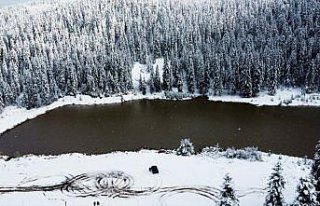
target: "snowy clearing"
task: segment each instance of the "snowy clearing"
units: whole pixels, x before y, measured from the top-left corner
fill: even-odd
[[[140,75],[142,79],[143,80],[147,82],[150,81],[150,72],[147,71],[147,66],[143,64],[136,62],[133,67],[132,70],[132,79],[135,91],[139,91],[139,85]],[[153,66],[153,70],[156,71],[157,66],[159,69],[160,76],[160,80],[162,81],[163,67],[164,63],[164,59],[162,58],[157,58],[155,64],[151,65]]]
[[[101,205],[213,205],[217,200],[224,175],[228,173],[233,178],[235,186],[241,205],[250,206],[262,205],[265,197],[265,190],[272,168],[278,160],[279,156],[262,153],[262,161],[255,161],[232,159],[216,156],[210,156],[205,153],[193,156],[184,157],[173,154],[166,154],[148,150],[143,150],[139,152],[120,152],[102,155],[92,156],[80,154],[68,154],[57,156],[26,156],[8,161],[0,160],[0,173],[1,177],[0,186],[2,193],[0,197],[0,205],[12,206],[23,205],[41,206],[74,205],[78,206],[85,205],[93,205],[93,201],[99,201]],[[287,203],[293,202],[295,195],[295,191],[300,177],[304,177],[309,174],[310,166],[310,160],[305,165],[303,159],[286,156],[282,156],[283,174],[286,179],[286,188],[284,192],[284,196]],[[156,175],[151,174],[147,169],[153,165],[158,166],[160,173]]]

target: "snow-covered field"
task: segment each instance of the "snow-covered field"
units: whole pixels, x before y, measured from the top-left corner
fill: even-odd
[[[120,152],[102,155],[92,156],[80,154],[68,154],[57,156],[27,156],[7,161],[0,159],[0,192],[4,192],[0,196],[0,205],[11,206],[56,206],[60,205],[77,206],[84,206],[93,205],[93,201],[99,201],[101,205],[172,205],[177,206],[195,205],[204,206],[214,205],[218,198],[224,176],[228,174],[233,178],[235,186],[241,205],[248,206],[262,205],[264,201],[267,183],[273,167],[277,163],[279,156],[262,153],[262,161],[254,161],[234,159],[228,159],[224,157],[208,155],[204,153],[192,156],[178,156],[173,153],[166,154],[148,150],[143,150],[139,152]],[[284,192],[284,196],[287,203],[292,202],[296,195],[295,191],[299,178],[307,176],[310,170],[310,162],[304,163],[304,159],[285,156],[282,156],[283,174],[286,181],[286,188]],[[149,167],[153,165],[158,166],[160,173],[155,175],[149,173]]]

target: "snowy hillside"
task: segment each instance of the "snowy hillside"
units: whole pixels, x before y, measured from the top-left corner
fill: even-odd
[[[320,66],[318,13],[319,1],[315,0],[306,1],[294,0],[285,1],[271,0],[243,0],[237,1],[203,0],[199,1],[161,0],[155,1],[145,0],[133,1],[113,0],[109,1],[95,0],[46,0],[13,7],[0,8],[0,111],[5,107],[13,105],[30,109],[48,105],[66,96],[87,95],[94,97],[106,97],[113,95],[139,92],[146,93],[176,91],[188,96],[199,94],[219,97],[226,95],[250,98],[266,94],[274,96],[281,87],[300,89],[304,93],[318,93],[320,88]],[[142,76],[139,88],[133,86],[141,72]],[[153,66],[160,57],[163,61],[157,70]],[[141,68],[141,64],[144,68],[137,73],[135,68]]]
[[[0,205],[13,206],[55,206],[59,205],[80,206],[93,205],[93,201],[99,201],[101,205],[133,205],[169,205],[176,206],[199,205],[203,206],[215,205],[219,198],[223,178],[227,173],[234,179],[234,186],[241,205],[246,206],[253,206],[262,205],[265,199],[267,183],[273,167],[278,160],[278,156],[263,154],[262,161],[254,161],[233,159],[205,154],[185,157],[172,154],[161,154],[156,151],[144,151],[137,152],[120,152],[95,156],[89,156],[78,154],[69,154],[58,156],[28,156],[8,161],[0,160],[0,176],[5,178],[0,178]],[[304,163],[304,159],[283,156],[281,161],[283,166],[283,173],[286,183],[284,196],[287,203],[292,203],[296,195],[295,191],[300,177],[306,177],[310,172],[310,162]],[[148,169],[153,165],[159,166],[159,174],[152,175]]]

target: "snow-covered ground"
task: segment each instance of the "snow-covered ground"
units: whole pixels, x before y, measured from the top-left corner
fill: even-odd
[[[3,6],[11,5],[23,3],[27,2],[29,0],[0,0],[0,7]]]
[[[141,75],[141,79],[146,81],[147,83],[150,79],[150,72],[148,72],[147,67],[148,66],[136,62],[133,67],[132,70],[132,79],[135,91],[138,91],[139,89],[139,83],[140,77]],[[160,79],[162,82],[162,75],[163,71],[164,59],[162,58],[158,58],[160,59],[156,59],[155,64],[153,64],[153,69],[155,73],[157,66],[159,69]]]
[[[233,178],[235,186],[241,205],[248,206],[262,205],[264,201],[267,183],[273,167],[277,163],[279,156],[262,153],[262,161],[254,161],[234,159],[227,159],[223,157],[209,155],[205,153],[186,157],[178,156],[173,153],[166,154],[148,150],[143,150],[139,152],[121,152],[92,156],[80,154],[68,154],[57,156],[27,156],[7,161],[0,159],[0,192],[4,192],[0,196],[0,205],[11,206],[65,206],[86,206],[93,205],[93,201],[99,201],[101,205],[135,205],[172,205],[176,206],[197,205],[201,206],[212,205],[217,201],[223,178],[227,173]],[[310,162],[304,163],[304,159],[285,156],[282,156],[283,174],[286,181],[284,196],[287,203],[292,202],[296,195],[295,191],[300,177],[308,176],[310,169]],[[153,165],[158,166],[160,173],[156,175],[151,174],[148,169]],[[20,192],[8,192],[12,190],[20,190]],[[203,196],[210,194],[207,198]]]
[[[231,102],[244,103],[248,103],[253,105],[262,106],[310,106],[319,107],[320,105],[320,94],[316,93],[310,94],[305,94],[301,89],[285,88],[279,88],[275,96],[271,96],[266,92],[261,92],[258,97],[246,98],[242,98],[239,96],[232,96],[228,95],[220,96],[211,96],[210,95],[209,100],[214,101]]]

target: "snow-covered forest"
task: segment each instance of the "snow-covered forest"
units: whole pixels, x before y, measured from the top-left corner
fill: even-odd
[[[195,1],[171,0],[80,0],[49,3],[49,6],[22,6],[0,10],[0,111],[4,106],[15,105],[31,108],[49,104],[61,97],[68,95],[85,94],[95,97],[131,92],[133,88],[131,70],[135,62],[146,64],[151,76],[150,80],[141,79],[141,90],[151,92],[169,91],[175,88],[178,92],[207,94],[211,95],[236,94],[246,97],[258,96],[260,91],[267,91],[272,95],[276,94],[276,89],[280,86],[303,88],[307,93],[320,91],[320,86],[320,4],[318,0],[202,0]],[[152,65],[156,58],[164,58],[163,74],[159,72],[159,68],[153,69]]]

